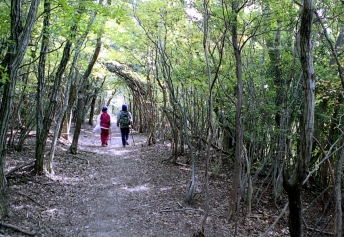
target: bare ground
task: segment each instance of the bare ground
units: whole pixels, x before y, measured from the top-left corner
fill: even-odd
[[[69,143],[65,141],[59,141],[54,161],[54,168],[55,174],[51,176],[32,176],[33,165],[26,166],[11,173],[7,176],[8,186],[8,194],[12,212],[11,217],[4,219],[0,224],[0,236],[34,236],[41,237],[45,236],[100,237],[176,237],[191,236],[195,232],[199,230],[204,211],[203,171],[198,166],[196,174],[197,186],[194,206],[183,203],[191,175],[191,171],[189,165],[175,165],[163,161],[170,157],[170,150],[168,146],[160,144],[150,147],[146,146],[146,136],[134,132],[128,147],[122,147],[118,127],[112,131],[111,144],[107,147],[101,147],[99,136],[94,134],[91,126],[84,125],[79,141],[79,154],[75,156],[66,152],[69,147]],[[279,214],[270,195],[262,196],[260,205],[254,207],[251,218],[240,217],[237,222],[226,222],[226,214],[230,184],[229,177],[220,174],[216,176],[212,175],[210,181],[211,207],[205,230],[205,236],[213,237],[232,236],[258,236],[266,231]],[[23,153],[9,152],[7,159],[5,172],[34,160],[34,137],[28,140]],[[284,215],[277,225],[265,236],[287,236],[287,219]]]

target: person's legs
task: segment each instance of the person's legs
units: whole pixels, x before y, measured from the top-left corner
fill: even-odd
[[[101,143],[103,147],[105,144],[105,137],[104,130],[105,129],[101,128],[101,133],[100,135],[101,139]]]
[[[108,145],[109,135],[109,129],[104,129],[105,131],[104,130],[104,135],[105,145]]]
[[[125,138],[126,134],[126,129],[124,128],[120,128],[121,134],[122,145],[125,146],[126,144],[126,136]]]
[[[101,132],[101,138],[102,146],[106,146],[107,144],[107,143],[109,136],[109,130],[107,129],[103,129],[102,127]]]
[[[129,145],[128,141],[129,137],[129,128],[126,128],[125,141],[126,145]]]

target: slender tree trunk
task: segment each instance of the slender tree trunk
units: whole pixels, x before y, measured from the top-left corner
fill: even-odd
[[[89,124],[92,125],[93,125],[93,122],[94,116],[96,112],[96,104],[98,96],[98,94],[100,90],[103,86],[106,80],[106,76],[105,76],[100,86],[95,88],[94,91],[94,93],[91,100],[90,109]],[[108,106],[110,106],[111,101],[116,93],[117,91],[117,89],[115,89],[112,91],[112,95],[111,97],[106,104]]]
[[[335,182],[334,186],[335,192],[336,218],[335,216],[334,232],[336,236],[340,237],[344,236],[342,218],[343,220],[342,204],[341,181],[341,173],[343,162],[344,156],[344,152],[342,147],[336,166],[335,171]],[[344,71],[340,60],[338,56],[338,51],[343,47],[344,43],[344,25],[342,25],[340,33],[336,41],[336,45],[333,45],[332,41],[328,35],[326,27],[322,20],[317,11],[314,12],[323,29],[325,36],[330,47],[332,53],[332,57],[330,61],[330,66],[336,65],[337,67],[338,74],[341,80],[342,88],[344,88]],[[336,120],[337,122],[337,116],[342,104],[343,100],[342,91],[338,95],[338,101],[335,105],[334,110],[332,122],[330,128],[329,135],[328,144],[330,144],[333,137],[335,128],[337,125]],[[324,164],[323,169],[327,172],[324,172],[326,176],[328,170]],[[327,166],[329,165],[329,162],[326,162]],[[344,143],[344,137],[343,139],[343,145]],[[344,4],[344,1],[341,2]]]
[[[273,161],[274,168],[273,175],[274,192],[275,200],[279,202],[282,198],[283,186],[283,157],[285,157],[286,149],[286,140],[285,125],[286,127],[285,120],[286,112],[285,114],[286,86],[287,86],[286,81],[282,78],[280,44],[281,46],[281,30],[278,26],[275,37],[275,42],[267,40],[267,46],[270,48],[269,53],[270,60],[273,73],[273,80],[275,85],[276,91],[276,95],[275,104],[277,107],[277,111],[275,115],[276,129],[277,132],[276,137],[276,155]],[[280,21],[277,21],[278,25],[280,25]]]
[[[25,98],[27,85],[28,83],[28,79],[30,72],[31,68],[32,67],[28,66],[27,71],[23,76],[20,83],[22,87],[18,93],[19,95],[18,101],[16,106],[17,107],[13,109],[13,115],[11,119],[13,121],[18,121],[18,125],[17,123],[11,123],[10,132],[10,136],[8,139],[8,147],[14,147],[16,151],[20,151],[22,148],[23,144],[21,144],[18,142],[15,146],[14,143],[14,128],[17,127],[17,132],[18,130],[21,135],[27,129],[26,124],[23,125],[21,120],[22,118],[21,114],[23,101],[24,102],[24,100],[26,104],[26,106],[29,106],[30,102],[29,100],[25,100]],[[18,141],[22,141],[25,140],[25,136],[21,136],[22,140],[18,139]],[[18,134],[18,132],[15,133]]]
[[[84,74],[82,78],[81,85],[79,88],[78,94],[77,113],[77,119],[73,137],[72,143],[69,149],[69,152],[73,154],[77,154],[78,152],[78,141],[84,117],[85,117],[85,98],[86,100],[85,93],[85,88],[90,74],[91,74],[93,67],[96,62],[97,58],[98,58],[102,43],[101,42],[101,33],[100,31],[96,46],[92,57]]]
[[[95,112],[94,114],[96,102],[97,97],[96,95],[92,97],[90,112],[89,120],[88,124],[93,126],[93,119]]]
[[[36,145],[38,141],[43,147],[42,149],[40,146],[38,151],[36,146],[36,160],[38,157],[43,160],[44,152],[46,135],[43,134],[44,130],[44,100],[43,96],[44,92],[45,76],[45,71],[47,54],[49,49],[49,40],[50,36],[49,32],[50,22],[50,9],[51,7],[50,0],[44,0],[44,11],[45,13],[43,22],[42,37],[42,41],[38,67],[38,72],[37,95],[37,99],[36,104],[37,102],[36,119],[37,124],[36,133]],[[42,170],[43,172],[43,167]]]
[[[71,123],[72,117],[72,111],[74,104],[76,100],[77,90],[76,92],[76,87],[75,83],[72,83],[70,91],[69,99],[67,108],[63,119],[61,131],[60,136],[67,140],[69,140],[69,136]],[[74,75],[70,75],[74,78],[76,76]]]
[[[203,37],[203,49],[206,61],[207,73],[209,86],[208,115],[209,113],[208,126],[208,131],[209,131],[207,139],[207,150],[205,162],[205,172],[204,176],[205,180],[205,212],[201,224],[201,233],[204,235],[205,224],[209,214],[210,205],[209,184],[209,177],[210,155],[210,150],[214,135],[213,112],[213,87],[214,83],[212,80],[212,75],[208,55],[208,24],[209,18],[208,5],[208,1],[203,1],[204,14],[203,17],[203,31],[204,29]]]
[[[287,172],[285,172],[284,183],[284,187],[288,194],[289,202],[289,229],[291,237],[298,237],[303,236],[302,223],[302,189],[303,181],[306,176],[312,152],[312,148],[314,125],[314,107],[315,85],[315,78],[314,67],[311,52],[311,37],[314,8],[314,4],[313,0],[304,0],[303,10],[301,15],[300,38],[300,60],[303,72],[303,101],[302,116],[300,126],[300,142],[298,156],[294,169],[290,177]]]
[[[9,77],[9,81],[5,85],[3,89],[3,95],[0,107],[0,115],[1,113],[0,122],[0,219],[8,215],[9,211],[9,207],[6,195],[6,179],[3,172],[5,164],[7,145],[6,143],[7,139],[7,132],[10,114],[11,112],[17,77],[17,72],[25,54],[35,21],[38,8],[40,1],[38,0],[32,0],[28,14],[25,22],[26,22],[25,26],[22,25],[24,21],[22,18],[22,1],[18,0],[11,0],[11,35],[10,40],[13,44],[8,51],[9,52],[1,63],[2,68],[7,68],[6,72]]]
[[[187,191],[186,197],[186,201],[188,204],[192,204],[193,202],[193,198],[196,181],[195,183],[195,160],[193,147],[190,140],[189,135],[189,133],[187,125],[187,117],[185,109],[185,105],[186,104],[182,105],[180,103],[178,104],[182,113],[183,125],[185,135],[185,139],[189,149],[189,153],[191,158],[191,182],[189,187]],[[183,100],[184,102],[185,104],[185,100]]]
[[[67,41],[65,46],[61,60],[55,78],[53,87],[51,91],[50,99],[49,103],[46,107],[44,112],[43,127],[37,131],[36,144],[35,154],[36,158],[35,165],[35,172],[40,175],[43,174],[44,153],[48,135],[50,128],[55,112],[58,100],[59,93],[59,89],[62,81],[62,77],[70,57],[72,43],[71,41]]]
[[[242,110],[243,85],[242,76],[242,67],[241,52],[239,46],[237,30],[237,7],[234,3],[232,9],[234,15],[236,15],[233,20],[232,25],[232,42],[236,63],[237,90],[236,116],[236,132],[235,139],[236,143],[235,150],[235,157],[234,164],[233,181],[232,188],[230,194],[228,214],[228,219],[232,219],[236,213],[237,209],[237,205],[240,200],[240,192],[241,188],[240,184],[242,168],[242,161],[243,139]]]
[[[78,140],[80,135],[82,123],[83,123],[83,119],[85,111],[85,92],[86,85],[85,84],[87,80],[87,78],[85,78],[79,88],[77,103],[76,110],[76,119],[75,126],[74,130],[72,143],[69,149],[69,153],[73,154],[77,154],[78,152]]]
[[[0,111],[2,117],[0,120],[0,143],[1,147],[0,156],[0,219],[8,215],[9,211],[9,206],[6,194],[7,187],[6,186],[6,178],[4,174],[5,161],[7,148],[7,143],[6,145],[7,137],[7,131],[9,118],[10,114],[14,91],[15,84],[15,80],[4,85],[4,91]]]
[[[66,139],[67,140],[69,140],[69,136],[70,128],[72,117],[71,115],[74,103],[75,103],[77,92],[76,86],[74,80],[72,80],[72,78],[74,79],[78,76],[75,75],[75,70],[78,58],[82,49],[82,47],[89,32],[89,30],[96,18],[96,14],[95,12],[89,23],[87,29],[77,42],[75,48],[75,54],[74,54],[70,69],[69,76],[69,80],[71,80],[71,85],[68,95],[66,92],[65,96],[69,98],[68,101],[68,106],[64,112],[64,117],[62,123],[61,134],[62,132],[62,137]]]
[[[335,210],[336,216],[335,221],[335,236],[338,237],[342,237],[344,236],[343,229],[343,216],[342,203],[343,199],[342,192],[342,175],[343,169],[342,169],[344,162],[344,136],[342,139],[342,147],[340,150],[337,161],[335,171],[335,182],[334,186],[335,194]]]
[[[69,97],[72,85],[73,77],[72,73],[71,72],[68,78],[67,85],[67,87],[65,93],[63,106],[60,112],[56,123],[56,127],[54,133],[54,134],[51,145],[49,156],[47,162],[47,171],[51,174],[53,174],[54,173],[53,168],[53,161],[56,148],[57,140],[62,126],[61,125],[63,121],[63,119],[66,113],[65,113],[69,106]]]
[[[78,95],[76,117],[77,118],[75,127],[73,137],[72,143],[69,149],[69,152],[73,154],[77,154],[78,146],[78,141],[81,130],[81,126],[84,120],[86,112],[85,110],[86,108],[85,106],[86,102],[85,89],[87,85],[88,79],[96,62],[99,55],[102,44],[101,40],[103,31],[102,25],[99,31],[96,44],[96,45],[91,59],[86,70],[83,75],[81,81],[80,85],[78,89]],[[90,22],[82,40],[83,41],[85,40],[87,35],[89,34],[90,28],[93,24],[93,23],[96,18],[97,14],[95,10],[93,17]],[[103,1],[104,0],[99,0],[99,4],[102,5]]]

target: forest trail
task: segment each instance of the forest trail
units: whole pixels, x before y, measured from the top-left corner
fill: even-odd
[[[79,149],[85,152],[97,153],[96,159],[89,160],[91,166],[98,167],[93,174],[88,177],[89,181],[81,183],[87,189],[90,196],[84,197],[83,201],[84,205],[79,206],[75,216],[70,217],[73,220],[78,220],[71,227],[68,234],[76,236],[138,236],[145,231],[140,228],[138,223],[144,219],[137,216],[140,209],[140,197],[146,194],[149,189],[146,178],[137,180],[132,176],[139,174],[143,178],[145,166],[139,168],[141,161],[140,154],[140,148],[144,142],[145,137],[136,135],[135,147],[131,136],[130,146],[122,147],[119,129],[112,125],[111,139],[108,147],[100,147],[100,140],[98,135],[93,134],[92,130],[83,130],[83,137],[80,142]]]
[[[191,236],[193,232],[197,230],[203,212],[200,208],[186,206],[183,202],[185,193],[188,183],[190,170],[182,167],[186,176],[174,173],[180,171],[180,167],[161,163],[162,159],[167,159],[170,155],[168,148],[162,145],[148,148],[145,144],[147,137],[136,132],[130,135],[129,146],[122,147],[119,127],[112,125],[111,139],[107,147],[101,147],[99,135],[94,134],[91,127],[83,129],[79,146],[80,150],[87,153],[96,154],[96,159],[89,159],[89,166],[95,167],[77,187],[81,189],[78,193],[83,193],[82,188],[87,195],[81,197],[81,201],[69,219],[74,220],[66,229],[65,235],[70,236],[109,237],[146,237]],[[227,236],[213,231],[213,236]]]
[[[157,144],[151,147],[145,145],[147,137],[134,131],[135,147],[131,136],[129,146],[122,148],[119,128],[112,126],[111,141],[108,147],[100,147],[100,135],[95,135],[92,126],[84,124],[80,135],[78,148],[79,154],[74,156],[67,153],[69,146],[68,142],[59,142],[54,161],[54,167],[55,175],[50,177],[32,175],[32,167],[24,168],[13,173],[8,177],[9,197],[13,215],[2,222],[16,226],[39,237],[47,236],[82,237],[188,237],[198,230],[203,214],[204,195],[202,190],[203,174],[200,170],[196,171],[196,179],[199,183],[196,187],[196,194],[194,206],[185,205],[184,201],[187,188],[189,184],[191,169],[186,165],[173,165],[168,162],[161,162],[170,157],[170,150],[165,144]],[[225,218],[229,180],[223,176],[211,180],[211,208],[207,222],[205,233],[207,237],[223,237],[234,236],[234,228]],[[245,222],[243,226],[239,226],[235,236],[257,236],[273,222],[275,214],[271,214],[271,221],[251,219]],[[34,158],[34,137],[28,143],[25,150],[20,153],[13,152],[8,155],[7,171]],[[0,225],[0,236],[32,236]],[[283,236],[281,229],[278,236]],[[264,210],[267,214],[270,210]]]
[[[78,148],[79,154],[74,156],[66,153],[70,145],[66,142],[59,142],[54,161],[54,167],[55,175],[51,177],[31,175],[32,167],[15,172],[8,177],[10,200],[13,216],[8,218],[3,222],[17,226],[38,236],[98,237],[179,236],[190,236],[198,227],[202,212],[197,208],[188,208],[183,203],[184,196],[188,181],[189,169],[184,169],[183,174],[174,174],[180,171],[180,167],[162,163],[162,159],[168,158],[170,153],[164,145],[159,145],[152,147],[145,147],[146,136],[133,132],[135,146],[131,135],[128,146],[122,148],[119,128],[112,125],[111,140],[108,147],[100,147],[100,137],[94,133],[92,126],[84,124],[80,135]],[[9,154],[7,170],[13,169],[23,163],[27,163],[28,156],[33,160],[34,154],[34,137],[28,143],[24,152]],[[9,236],[30,236],[6,227],[0,226],[0,235]]]

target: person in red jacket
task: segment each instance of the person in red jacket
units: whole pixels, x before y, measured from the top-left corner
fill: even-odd
[[[105,105],[102,109],[102,114],[100,115],[100,119],[101,135],[100,133],[101,138],[101,142],[104,147],[108,145],[109,133],[111,122],[111,118],[109,114],[107,112],[108,109]]]

